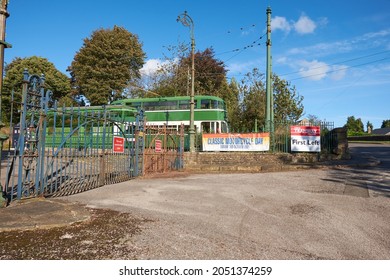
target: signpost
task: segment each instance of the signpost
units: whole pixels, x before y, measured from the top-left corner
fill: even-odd
[[[321,152],[321,147],[320,126],[291,126],[291,151],[302,152]]]

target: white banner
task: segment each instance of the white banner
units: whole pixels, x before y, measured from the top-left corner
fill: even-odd
[[[321,152],[321,147],[320,126],[291,126],[291,151],[304,152]]]
[[[222,133],[220,134],[202,134],[202,141],[203,151],[268,151],[270,146],[269,133],[249,133],[237,134]]]

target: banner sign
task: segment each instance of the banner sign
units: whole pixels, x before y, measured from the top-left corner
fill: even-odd
[[[113,152],[118,153],[124,153],[124,148],[125,138],[116,136],[115,136],[113,138]]]
[[[320,126],[291,126],[291,151],[306,152],[321,152],[320,130]]]
[[[203,151],[268,151],[270,146],[270,140],[269,133],[255,133],[235,134],[224,133],[220,134],[202,134],[202,141]]]

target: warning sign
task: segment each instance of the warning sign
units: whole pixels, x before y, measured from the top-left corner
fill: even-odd
[[[160,140],[155,140],[155,152],[161,152],[162,150],[162,141]]]
[[[125,138],[116,136],[114,136],[113,139],[113,152],[116,153],[124,153],[124,148]]]

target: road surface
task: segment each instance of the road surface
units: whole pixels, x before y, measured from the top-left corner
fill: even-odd
[[[390,259],[390,232],[389,161],[390,147],[385,145],[380,146],[360,145],[352,144],[353,159],[357,164],[352,167],[337,167],[299,171],[247,174],[200,174],[171,178],[136,179],[132,181],[104,187],[64,198],[69,201],[82,203],[94,208],[104,208],[128,213],[149,221],[143,225],[141,233],[131,237],[127,244],[134,249],[138,259]],[[375,161],[374,156],[378,157],[381,163]]]

